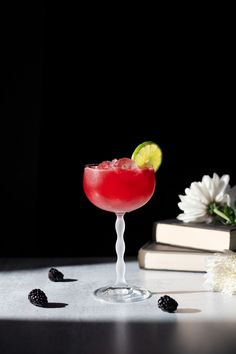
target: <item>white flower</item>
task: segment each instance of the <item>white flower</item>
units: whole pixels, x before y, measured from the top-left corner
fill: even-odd
[[[221,254],[217,253],[207,259],[206,270],[208,271],[205,275],[205,282],[211,286],[214,291],[220,291],[225,294],[232,295],[236,293],[236,253],[228,250]]]
[[[209,215],[208,209],[209,205],[215,202],[216,203],[221,205],[226,204],[230,207],[231,201],[230,194],[229,179],[230,179],[229,175],[224,175],[220,178],[215,172],[212,179],[209,175],[204,175],[201,182],[192,182],[190,188],[185,189],[186,195],[179,195],[181,202],[178,203],[179,208],[185,213],[178,214],[177,219],[178,219],[184,222],[204,222],[209,223],[213,221],[213,216]]]

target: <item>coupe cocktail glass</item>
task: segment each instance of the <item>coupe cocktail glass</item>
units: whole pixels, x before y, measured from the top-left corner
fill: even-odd
[[[155,171],[151,168],[138,168],[132,161],[127,158],[119,159],[111,162],[104,162],[98,165],[93,164],[86,165],[84,169],[83,184],[84,191],[89,201],[99,208],[116,214],[116,220],[115,227],[117,236],[116,247],[117,260],[116,265],[116,280],[114,284],[109,286],[103,287],[98,289],[94,292],[97,297],[110,302],[116,302],[120,303],[133,302],[144,300],[152,295],[148,290],[128,285],[125,278],[125,263],[124,259],[125,243],[123,238],[125,227],[124,217],[125,213],[133,211],[143,206],[149,201],[153,194],[155,189]]]

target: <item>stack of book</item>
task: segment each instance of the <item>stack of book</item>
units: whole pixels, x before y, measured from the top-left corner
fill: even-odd
[[[138,256],[139,267],[146,269],[169,270],[206,272],[207,258],[213,255],[217,252],[222,252],[225,250],[229,250],[236,251],[236,227],[234,226],[217,225],[202,223],[184,223],[175,219],[174,219],[155,222],[153,226],[153,240],[147,243],[139,249]]]

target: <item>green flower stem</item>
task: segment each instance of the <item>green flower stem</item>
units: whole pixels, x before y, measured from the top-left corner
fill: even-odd
[[[216,207],[214,207],[213,210],[213,212],[227,221],[230,222],[230,219],[222,212]]]

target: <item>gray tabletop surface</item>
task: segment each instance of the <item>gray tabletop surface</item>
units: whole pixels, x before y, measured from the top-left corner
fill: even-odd
[[[196,354],[205,353],[236,353],[236,297],[213,292],[205,284],[204,273],[161,271],[144,270],[139,268],[136,259],[126,260],[126,277],[129,284],[143,287],[149,289],[152,293],[152,297],[141,302],[124,304],[113,304],[100,301],[94,297],[93,292],[96,288],[113,283],[115,276],[115,259],[63,258],[0,258],[0,354],[17,353],[55,354],[90,353],[117,354],[166,353]],[[39,288],[45,292],[48,298],[49,304],[47,308],[34,307],[28,300],[28,293],[35,288]],[[167,313],[160,310],[157,305],[157,300],[166,293],[175,299],[179,305],[176,313]],[[48,279],[48,271],[51,267],[55,267],[63,273],[65,278],[63,282],[53,282]]]

